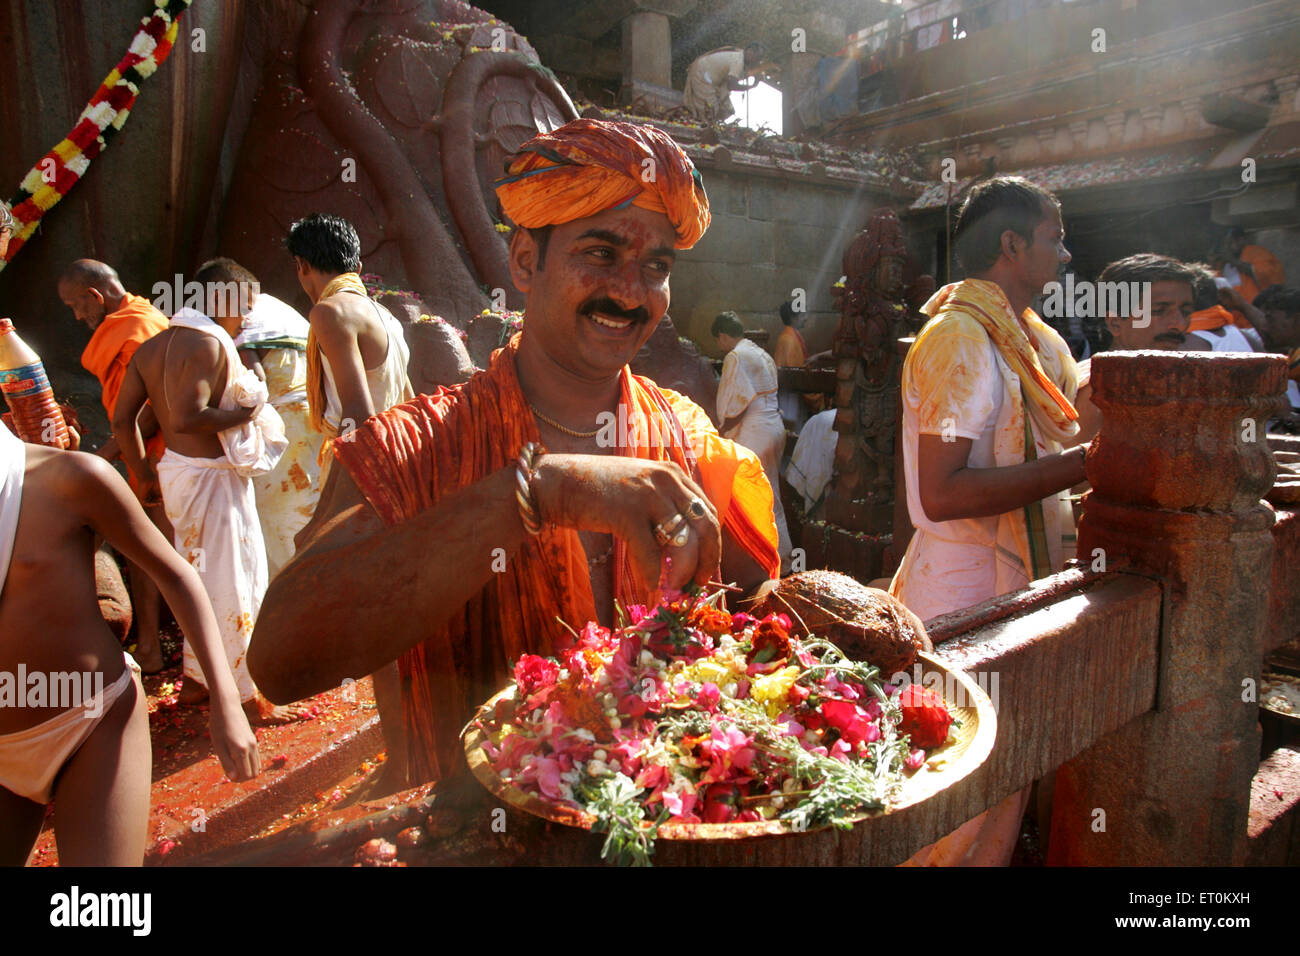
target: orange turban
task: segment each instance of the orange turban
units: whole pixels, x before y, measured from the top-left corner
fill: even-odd
[[[710,221],[708,200],[700,175],[686,154],[669,135],[653,127],[628,123],[577,119],[528,141],[506,162],[506,176],[494,184],[505,214],[519,227],[530,229],[570,222],[631,204],[666,215],[676,231],[676,249],[690,249],[704,233]]]

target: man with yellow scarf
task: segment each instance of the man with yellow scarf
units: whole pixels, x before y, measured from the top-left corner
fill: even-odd
[[[331,439],[350,435],[368,418],[414,396],[407,372],[409,353],[399,321],[369,296],[360,278],[360,239],[351,223],[341,217],[317,213],[293,223],[284,243],[295,260],[299,282],[313,303],[308,319],[310,329],[307,342],[307,395],[311,426],[326,437],[320,452],[320,489],[325,487],[333,455]],[[406,748],[400,730],[397,668],[391,665],[374,674],[374,690],[391,762],[387,772],[400,779],[404,774],[400,756]]]
[[[1084,446],[1061,450],[1077,433],[1077,369],[1064,339],[1034,313],[1029,304],[1069,261],[1058,201],[1051,193],[1019,177],[999,177],[976,185],[962,206],[955,230],[956,251],[969,277],[939,290],[922,309],[931,317],[908,354],[902,376],[903,446],[909,514],[916,529],[890,590],[924,620],[1007,593],[1060,569],[1072,553],[1074,528],[1064,491],[1084,479]],[[1009,861],[1029,790],[1014,795],[908,861],[923,865],[1004,865]]]

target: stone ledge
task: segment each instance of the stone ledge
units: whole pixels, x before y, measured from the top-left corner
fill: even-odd
[[[1248,852],[1247,861],[1248,865],[1291,866],[1300,865],[1300,759],[1300,752],[1287,748],[1279,748],[1262,763],[1252,782],[1248,830]]]

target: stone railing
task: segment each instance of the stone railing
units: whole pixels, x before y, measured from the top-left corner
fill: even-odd
[[[913,814],[906,840],[893,849],[897,858],[1056,768],[1048,862],[1082,865],[1238,865],[1250,859],[1248,832],[1253,780],[1260,771],[1257,690],[1264,655],[1300,632],[1300,566],[1273,558],[1300,549],[1300,514],[1274,511],[1261,501],[1276,473],[1263,430],[1286,384],[1282,357],[1170,353],[1101,354],[1092,363],[1094,398],[1105,420],[1087,463],[1091,492],[1079,528],[1079,564],[1105,573],[1070,570],[1011,595],[929,622],[938,655],[966,671],[998,675],[998,742],[981,771],[931,802],[925,821]],[[1272,759],[1298,763],[1300,755],[1281,750]]]

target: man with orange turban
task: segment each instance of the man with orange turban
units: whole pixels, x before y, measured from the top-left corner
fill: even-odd
[[[630,372],[627,366],[669,308],[669,277],[677,250],[692,247],[710,223],[707,198],[698,174],[680,146],[656,128],[578,119],[526,143],[496,187],[504,213],[516,224],[509,255],[512,278],[527,298],[523,330],[467,383],[397,405],[332,443],[337,460],[295,558],[272,584],[262,608],[248,657],[256,681],[274,699],[297,699],[399,660],[411,782],[440,778],[454,769],[460,730],[478,704],[509,682],[511,662],[524,653],[555,654],[588,620],[612,625],[615,606],[651,603],[659,591],[722,579],[750,590],[778,572],[777,541],[770,486],[756,455],[718,436],[706,413],[687,399]]]

